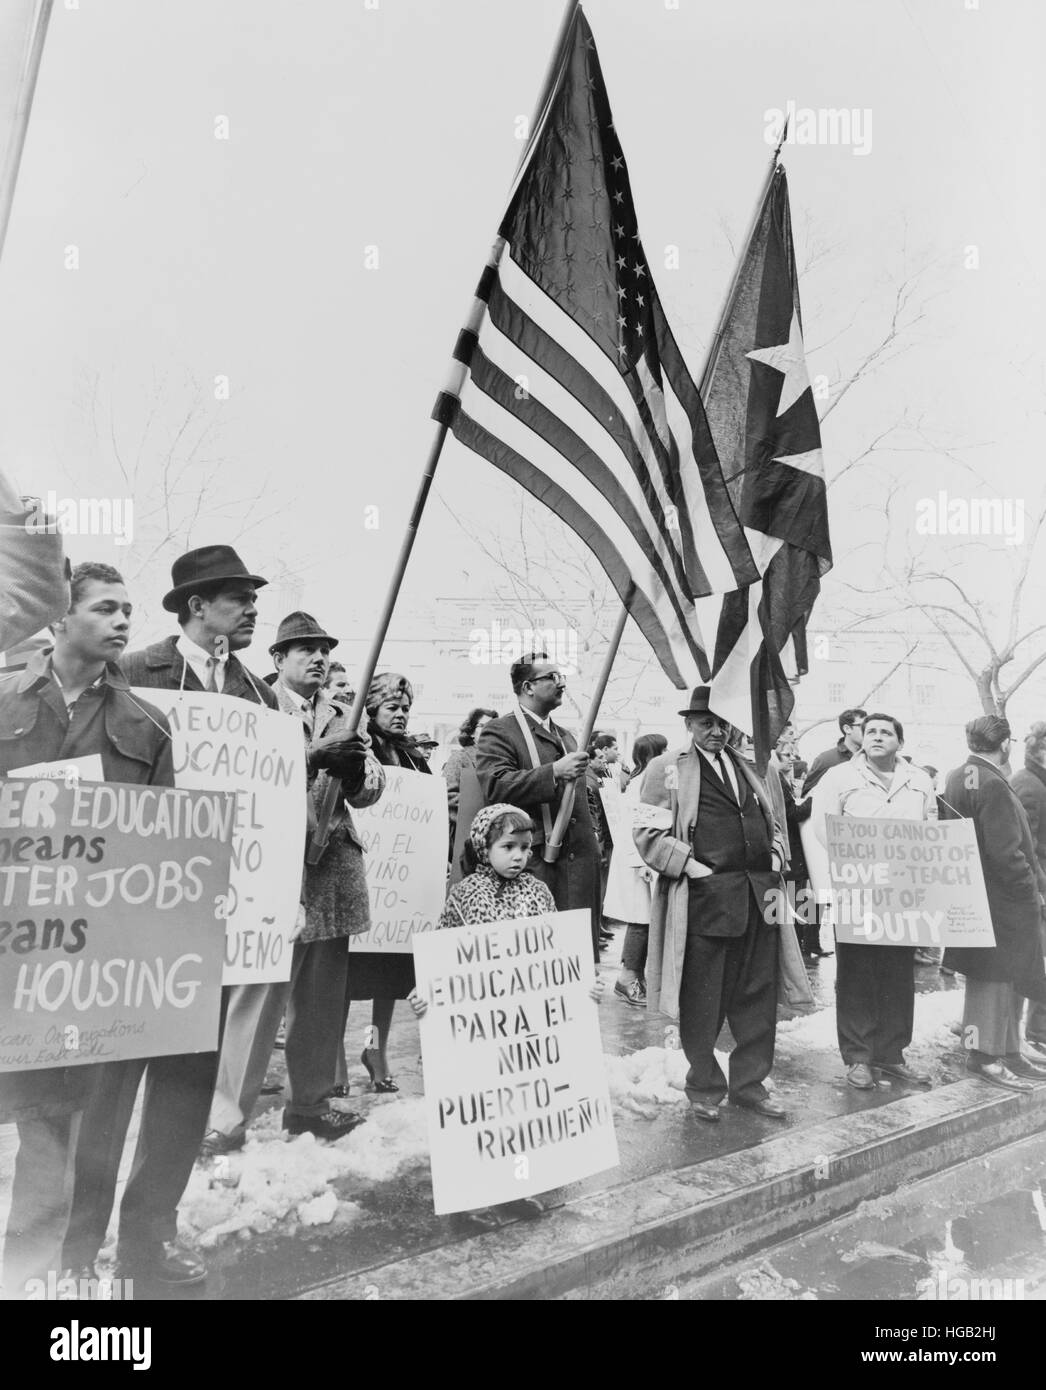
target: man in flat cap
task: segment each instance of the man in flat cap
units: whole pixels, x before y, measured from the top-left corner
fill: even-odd
[[[783,1119],[787,1113],[762,1085],[772,1069],[776,1030],[778,938],[775,913],[766,911],[769,895],[783,891],[780,870],[784,863],[783,835],[764,787],[749,765],[728,745],[729,723],[709,708],[709,687],[697,687],[683,715],[690,741],[685,748],[656,757],[647,768],[640,788],[640,804],[633,835],[643,861],[659,875],[652,904],[646,974],[649,1007],[679,1020],[680,1040],[690,1066],[685,1087],[694,1113],[703,1120],[718,1121],[723,1097],[770,1118]],[[736,1043],[730,1058],[728,1083],[713,1051],[725,1020]]]
[[[1040,931],[1042,903],[1034,844],[1026,813],[1004,770],[1009,758],[1011,731],[1006,718],[986,714],[965,725],[969,755],[965,763],[948,775],[944,798],[947,816],[972,817],[981,859],[996,946],[946,949],[944,965],[967,976],[962,1027],[968,1070],[994,1086],[1023,1092],[1046,1079],[1046,1070],[1021,1053],[1020,1016],[1024,998],[1046,1004],[1046,987]]]
[[[285,1054],[290,1091],[282,1126],[292,1134],[309,1132],[322,1139],[337,1140],[362,1122],[357,1114],[332,1108],[329,1102],[337,1082],[337,1064],[341,1054],[350,962],[347,938],[370,930],[369,900],[362,844],[353,824],[350,807],[366,807],[380,799],[385,785],[384,771],[370,750],[367,737],[349,729],[349,712],[325,692],[331,650],[338,644],[311,615],[298,611],[283,620],[270,650],[278,672],[274,690],[282,710],[301,721],[307,748],[309,823],[313,826],[332,781],[339,790],[329,838],[319,863],[305,865],[300,928],[294,945],[291,978],[287,989]]]

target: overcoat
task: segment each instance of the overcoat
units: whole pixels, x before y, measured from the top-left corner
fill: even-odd
[[[352,936],[368,931],[371,924],[363,845],[348,808],[369,806],[379,801],[385,786],[384,770],[370,751],[352,785],[342,778],[343,797],[333,816],[329,840],[318,865],[305,865],[303,891],[306,921],[299,938],[304,943]],[[275,690],[280,708],[301,721],[307,745],[338,733],[347,722],[347,709],[320,692],[314,706],[313,731],[310,736],[299,709],[288,697],[287,689],[277,681]],[[308,795],[313,809],[310,825],[323,802],[330,775],[326,770],[309,770],[307,774]]]
[[[204,689],[195,672],[176,647],[177,637],[171,636],[141,650],[125,654],[121,666],[131,686],[173,690],[183,689],[199,692]],[[221,695],[238,697],[273,709],[277,708],[277,700],[269,686],[246,670],[235,654],[229,654]]]
[[[646,981],[648,1007],[675,1019],[679,1017],[679,992],[688,931],[690,880],[685,874],[685,864],[691,856],[695,835],[700,846],[699,808],[702,771],[702,757],[693,745],[658,756],[646,768],[640,790],[640,803],[633,838],[642,858],[658,875],[651,902]],[[748,922],[751,894],[762,904],[766,893],[782,887],[779,873],[733,871],[713,874],[693,882],[701,884],[702,912],[714,936],[744,935]],[[731,759],[738,781],[747,781],[766,820],[769,839],[782,864],[785,860],[784,841],[767,792],[753,770],[729,747],[722,754]],[[771,926],[779,920],[776,914],[766,914],[765,919]]]
[[[1046,891],[1046,768],[1027,758],[1024,767],[1015,773],[1011,781],[1011,786],[1021,802],[1027,816],[1036,852],[1040,891]]]
[[[1020,800],[1000,768],[975,756],[948,775],[944,797],[947,818],[968,817],[973,819],[996,942],[995,948],[981,947],[948,948],[943,964],[973,979],[990,982],[1009,982],[1017,994],[1041,1003],[1046,1002],[1046,981],[1040,935],[1041,908],[1035,849],[1028,820]]]

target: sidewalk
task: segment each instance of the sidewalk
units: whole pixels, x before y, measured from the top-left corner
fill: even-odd
[[[491,1242],[504,1243],[507,1232],[472,1239],[432,1212],[417,1025],[405,1004],[397,1007],[390,1060],[401,1089],[399,1096],[371,1096],[355,1055],[370,1015],[366,1005],[349,1024],[351,1097],[344,1105],[365,1112],[369,1123],[336,1145],[318,1144],[308,1135],[287,1143],[280,1135],[278,1098],[254,1127],[246,1151],[196,1173],[182,1208],[183,1219],[214,1271],[208,1290],[210,1298],[279,1297],[370,1270],[377,1281],[369,1296],[382,1296],[380,1268],[445,1246],[458,1263]],[[609,996],[599,1011],[620,1155],[620,1167],[551,1194],[545,1204],[568,1215],[580,1198],[623,1196],[638,1181],[720,1159],[822,1124],[887,1106],[913,1093],[900,1084],[862,1093],[847,1086],[836,1047],[834,1016],[834,957],[810,969],[820,1007],[810,1016],[785,1018],[779,1025],[774,1087],[791,1112],[787,1124],[727,1106],[717,1127],[693,1119],[682,1088],[687,1064],[681,1052],[666,1046],[666,1023]],[[949,1026],[961,1010],[961,987],[935,970],[921,970],[912,1060],[930,1070],[938,1087],[964,1078],[963,1059]],[[535,1240],[548,1218],[519,1228],[518,1239]],[[608,959],[603,966],[610,994],[617,961]],[[271,1073],[282,1077],[281,1055]]]
[[[783,1211],[782,1174],[797,1191],[795,1172],[833,1153],[865,1151],[887,1141],[918,1150],[924,1125],[941,1141],[974,1112],[990,1139],[999,1098],[1017,1108],[1028,1102],[967,1079],[958,1040],[948,1027],[961,1013],[962,985],[932,969],[918,970],[915,1037],[908,1060],[932,1072],[934,1091],[882,1083],[873,1093],[847,1087],[834,1036],[834,957],[809,967],[819,1007],[807,1016],[782,1017],[772,1084],[789,1111],[788,1122],[770,1120],[727,1105],[716,1127],[692,1118],[683,1090],[686,1058],[666,1042],[666,1021],[631,1008],[611,994],[617,967],[614,953],[602,965],[609,995],[599,1011],[620,1155],[620,1167],[549,1195],[546,1217],[479,1237],[463,1234],[450,1219],[433,1215],[417,1024],[406,1004],[397,1006],[390,1059],[401,1093],[373,1096],[357,1057],[370,1010],[366,1003],[348,1020],[350,1099],[336,1104],[365,1112],[368,1123],[334,1146],[303,1135],[290,1141],[280,1132],[281,1098],[266,1098],[245,1150],[196,1169],[181,1207],[183,1235],[203,1253],[211,1270],[206,1298],[347,1297],[454,1297],[468,1282],[465,1271],[493,1284],[576,1249],[603,1252],[639,1228],[673,1225],[670,1243],[693,1239],[688,1220],[704,1235],[717,1223],[731,1227],[763,1202],[767,1215]],[[835,1180],[889,1186],[872,1155],[854,1160],[853,1174],[835,1159]],[[0,1208],[10,1184],[10,1164],[0,1148]],[[284,1080],[282,1053],[275,1053],[269,1080]],[[721,1210],[714,1220],[703,1211],[710,1200]],[[819,1198],[828,1216],[832,1205],[823,1190]],[[566,1297],[574,1275],[563,1274]],[[761,1199],[754,1187],[770,1182]],[[512,1296],[541,1296],[522,1289]]]

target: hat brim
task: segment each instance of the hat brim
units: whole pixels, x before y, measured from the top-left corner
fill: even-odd
[[[176,613],[183,599],[205,587],[209,588],[216,584],[222,584],[238,582],[251,583],[256,588],[267,586],[268,580],[256,575],[233,574],[235,575],[217,576],[177,586],[166,594],[161,601],[164,610]]]
[[[715,718],[727,723],[730,722],[723,716],[710,708],[691,708],[678,711],[678,714],[682,717],[701,714],[708,714]]]
[[[339,640],[332,637],[328,634],[321,632],[309,632],[294,636],[272,644],[268,650],[270,655],[280,652],[291,646],[305,642],[318,640],[326,642],[332,651],[339,644]]]

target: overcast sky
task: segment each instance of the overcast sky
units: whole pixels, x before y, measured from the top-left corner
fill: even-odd
[[[531,113],[563,8],[557,0],[298,0],[83,0],[73,10],[56,0],[0,280],[0,454],[24,491],[123,496],[108,423],[126,463],[155,403],[136,506],[140,519],[155,501],[160,457],[190,406],[192,381],[205,392],[190,429],[215,421],[202,453],[219,468],[192,543],[229,539],[229,513],[271,479],[264,519],[239,544],[245,560],[264,574],[286,565],[305,576],[305,602],[336,632],[369,632],[434,429],[428,418],[518,160],[517,117]],[[839,406],[824,430],[829,476],[885,424],[914,411],[933,435],[958,441],[1006,496],[1038,496],[1042,466],[1042,6],[1034,0],[991,0],[972,10],[960,0],[742,0],[714,5],[703,0],[593,0],[587,4],[657,286],[695,373],[733,265],[730,241],[746,224],[767,166],[766,110],[787,104],[870,111],[870,152],[821,145],[785,147],[797,234],[832,248],[802,287],[811,368],[833,377],[880,333],[903,268],[929,262],[934,297],[909,351]],[[513,486],[450,440],[409,573],[405,599],[485,591],[490,569],[444,509],[497,522],[514,498]],[[832,512],[837,557],[861,539],[859,516],[849,504]],[[69,539],[73,558],[122,558],[104,538]],[[168,584],[169,556],[137,586],[151,608]],[[911,456],[916,496],[936,490],[934,461]],[[661,270],[657,247],[679,246],[680,269]],[[229,400],[212,400],[217,376],[229,377]],[[365,269],[365,247],[377,247],[381,267]],[[365,506],[378,507],[379,528],[366,529]]]

